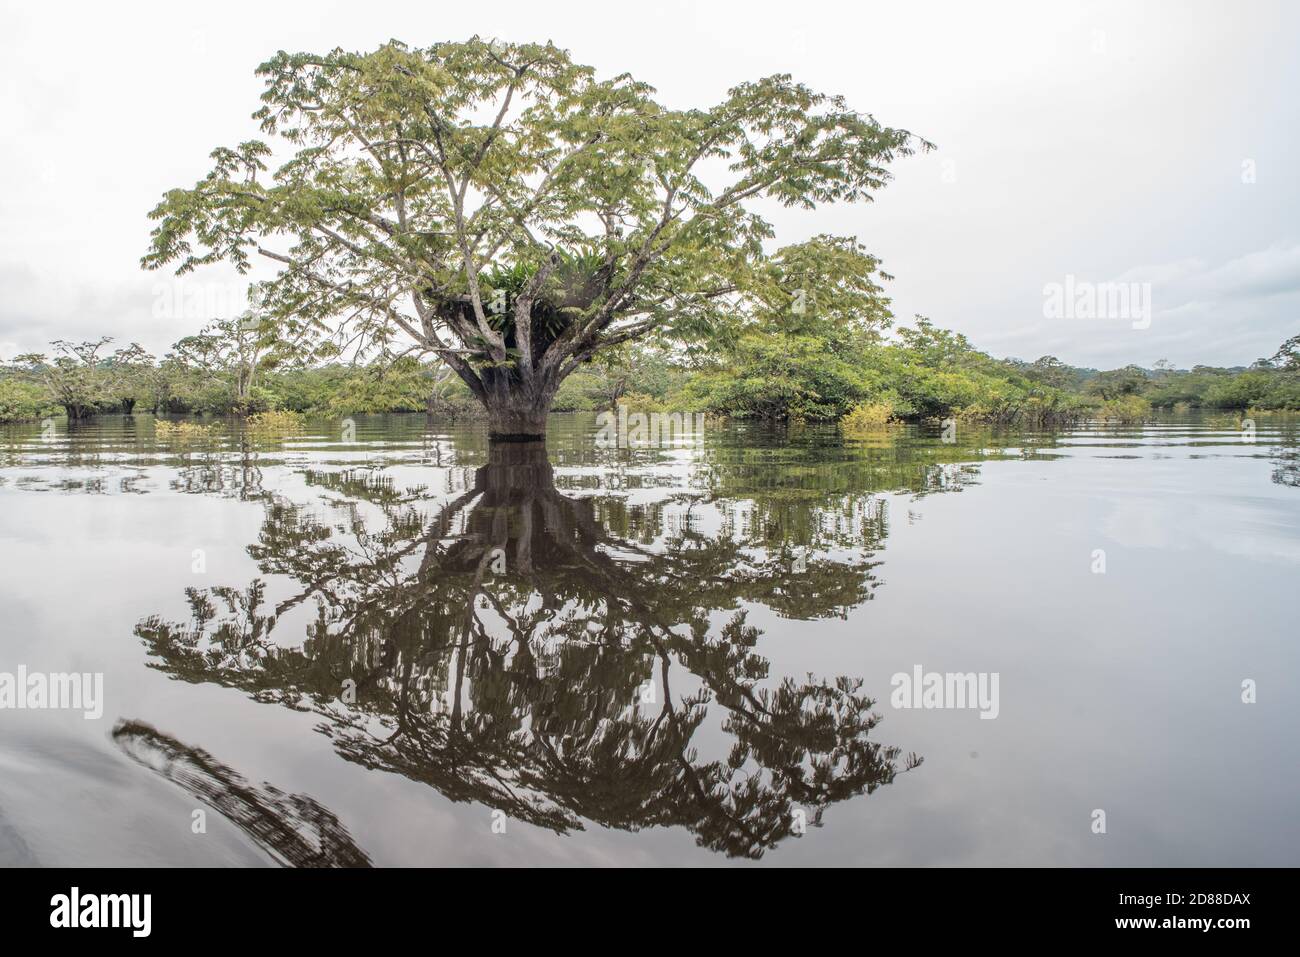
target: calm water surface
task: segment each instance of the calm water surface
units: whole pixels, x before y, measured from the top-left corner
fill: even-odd
[[[312,421],[300,435],[157,438],[152,418],[137,415],[44,432],[39,425],[0,428],[0,672],[102,672],[105,714],[89,721],[76,711],[0,710],[0,864],[918,864],[1300,865],[1300,660],[1294,616],[1300,569],[1300,474],[1296,419],[1260,418],[1251,444],[1231,417],[1179,419],[1141,427],[1014,433],[962,428],[951,444],[930,429],[900,428],[850,442],[833,430],[720,426],[648,447],[601,449],[593,417],[554,417],[549,446],[490,446],[481,430],[407,416]],[[891,678],[923,671],[998,674],[998,711],[894,708]],[[1093,834],[1094,810],[1106,811],[1106,834]],[[1242,703],[1245,680],[1255,681],[1257,703]],[[193,833],[194,811],[206,811],[206,833]]]

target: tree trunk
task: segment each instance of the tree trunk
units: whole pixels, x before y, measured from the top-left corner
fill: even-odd
[[[480,469],[477,478],[488,503],[493,506],[483,511],[495,513],[495,508],[504,504],[517,502],[520,498],[555,491],[553,472],[544,441],[533,440],[508,443],[489,443],[487,466]]]
[[[490,395],[485,404],[487,409],[489,436],[493,441],[524,441],[535,442],[544,440],[552,396],[533,398],[516,393],[503,396]]]
[[[556,365],[535,367],[530,375],[518,376],[513,368],[474,368],[463,362],[452,366],[453,372],[463,380],[487,412],[489,436],[494,441],[539,441],[545,438],[548,414],[561,381]]]

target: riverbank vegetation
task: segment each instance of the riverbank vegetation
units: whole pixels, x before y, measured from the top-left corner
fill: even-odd
[[[1050,356],[1036,360],[996,359],[974,348],[965,338],[920,318],[886,338],[879,327],[867,332],[850,324],[832,324],[820,330],[745,329],[706,348],[666,344],[631,344],[586,364],[565,381],[552,404],[555,412],[598,411],[624,405],[636,411],[689,411],[752,419],[804,421],[841,420],[850,431],[876,428],[888,423],[953,417],[999,424],[1046,425],[1091,419],[1134,423],[1162,410],[1300,411],[1300,335],[1246,369],[1199,366],[1183,371],[1167,363],[1102,371],[1069,366]],[[485,411],[466,386],[439,363],[382,354],[364,362],[303,363],[264,352],[218,363],[197,360],[192,336],[158,360],[135,345],[113,351],[110,341],[53,344],[49,355],[27,354],[0,366],[0,421],[21,421],[63,415],[76,419],[104,413],[238,415],[269,422],[275,413],[339,416],[383,412],[426,412],[442,418],[483,418]]]

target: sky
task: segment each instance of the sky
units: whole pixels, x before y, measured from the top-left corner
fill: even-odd
[[[673,108],[710,107],[736,83],[781,72],[936,144],[936,151],[896,161],[893,180],[872,203],[797,210],[763,206],[782,245],[825,233],[855,236],[883,261],[895,314],[902,323],[920,313],[996,356],[1030,359],[1049,354],[1077,366],[1249,364],[1300,331],[1300,134],[1295,95],[1300,88],[1300,4],[1280,2],[969,3],[681,2],[610,3],[350,3],[94,4],[0,1],[0,359],[47,349],[49,340],[112,337],[118,346],[137,341],[157,355],[236,301],[239,278],[225,266],[210,266],[176,286],[170,274],[140,270],[151,224],[146,214],[168,188],[190,185],[208,171],[210,150],[258,135],[251,115],[262,89],[253,69],[276,51],[370,50],[392,37],[417,46],[478,35],[512,41],[553,41],[605,77],[626,71],[657,88],[660,101]],[[1115,309],[1048,308],[1054,293],[1104,291],[1108,283],[1150,306],[1138,317]]]

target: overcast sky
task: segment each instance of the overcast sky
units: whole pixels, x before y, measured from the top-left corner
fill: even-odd
[[[1300,331],[1300,4],[1277,2],[978,3],[654,2],[327,3],[83,4],[3,0],[0,27],[0,111],[4,118],[0,173],[0,359],[45,346],[50,339],[113,336],[118,343],[138,341],[157,354],[204,323],[201,315],[155,319],[155,304],[170,275],[139,270],[151,224],[146,215],[167,188],[190,184],[207,172],[209,150],[256,135],[250,115],[262,89],[252,70],[276,50],[371,49],[391,37],[416,45],[480,35],[518,41],[553,41],[605,77],[625,71],[655,86],[669,107],[711,106],[736,82],[782,72],[936,143],[936,152],[896,163],[894,180],[872,204],[770,212],[781,245],[821,233],[855,235],[885,262],[897,317],[924,314],[997,356],[1055,355],[1075,365],[1248,364]],[[1150,283],[1152,322],[1045,317],[1045,285],[1074,283]],[[234,275],[215,266],[198,276],[219,297]]]

